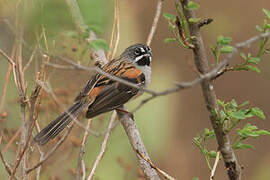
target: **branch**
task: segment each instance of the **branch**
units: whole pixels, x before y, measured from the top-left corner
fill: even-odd
[[[50,158],[54,153],[61,145],[65,140],[67,138],[73,127],[74,123],[71,124],[71,125],[67,127],[69,129],[66,132],[53,148],[52,148],[50,152],[46,154],[47,155],[43,158],[41,158],[41,159],[37,164],[32,167],[27,169],[26,172],[27,174],[34,170],[40,166]]]
[[[154,34],[156,30],[160,15],[161,15],[163,0],[158,0],[157,4],[156,11],[152,25],[150,32],[147,39],[146,44],[149,46],[151,44]]]
[[[152,169],[153,168],[162,175],[165,179],[170,180],[176,180],[176,179],[165,172],[159,168],[154,165],[150,160],[145,157],[145,155],[141,154],[138,150],[137,152],[140,156],[142,158],[151,165]]]
[[[220,151],[218,151],[216,157],[215,162],[211,171],[210,178],[210,180],[214,180],[214,176],[216,169],[218,163],[220,158]]]
[[[125,130],[133,149],[136,152],[140,152],[138,153],[136,153],[139,164],[147,178],[148,179],[154,180],[158,180],[160,179],[155,169],[151,167],[152,166],[139,155],[139,153],[144,154],[146,158],[146,159],[150,159],[142,140],[136,124],[135,124],[134,120],[130,118],[127,114],[123,113],[118,113],[119,119],[122,125]]]
[[[12,170],[10,166],[6,160],[5,160],[3,155],[1,151],[0,149],[0,158],[6,170],[11,177],[12,171]],[[0,137],[0,144],[1,146],[2,138],[2,134]],[[18,179],[16,177],[13,178]]]
[[[92,119],[88,119],[88,123],[87,123],[85,132],[83,138],[80,149],[80,152],[78,158],[78,162],[76,176],[76,180],[79,180],[80,178],[81,171],[83,168],[82,169],[83,165],[83,157],[85,153],[85,146],[88,135],[88,131],[86,130],[89,130],[91,122]]]
[[[87,180],[91,180],[93,177],[97,167],[103,156],[106,150],[106,146],[107,146],[108,139],[111,133],[115,119],[116,119],[116,115],[117,115],[116,111],[114,111],[111,117],[111,119],[108,126],[107,131],[105,135],[104,139],[101,146],[101,149],[96,159],[92,169],[87,179]]]
[[[219,107],[218,109],[216,94],[214,90],[211,80],[205,80],[201,82],[202,91],[205,101],[206,106],[208,110],[211,123],[215,133],[218,144],[218,148],[222,155],[225,165],[228,170],[228,175],[231,180],[236,180],[241,179],[241,168],[237,161],[237,159],[233,150],[231,147],[230,142],[228,135],[223,132],[223,127],[219,124],[219,120],[218,115],[212,112],[218,111]],[[194,23],[189,23],[190,37],[196,37],[192,39],[192,43],[194,46],[193,52],[194,54],[194,59],[196,66],[198,70],[201,74],[206,74],[209,70],[207,58],[205,49],[204,45],[198,24]],[[184,15],[187,20],[191,18],[195,19],[196,17],[194,11],[186,8],[188,4],[189,0],[183,0],[179,2],[181,2]],[[231,56],[234,54],[232,52]]]

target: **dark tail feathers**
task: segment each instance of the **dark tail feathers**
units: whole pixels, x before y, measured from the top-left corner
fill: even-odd
[[[77,118],[82,111],[88,106],[88,103],[78,102],[75,103],[75,104],[71,106],[68,110],[54,120],[47,126],[43,129],[34,137],[34,142],[35,140],[38,144],[43,145],[47,143],[47,142],[55,137],[71,122],[73,118]]]

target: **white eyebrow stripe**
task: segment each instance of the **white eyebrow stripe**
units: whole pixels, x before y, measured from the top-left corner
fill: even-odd
[[[145,52],[145,49],[142,47],[140,47],[141,52]]]
[[[141,58],[145,56],[146,55],[141,55],[135,58],[135,62],[139,61]]]

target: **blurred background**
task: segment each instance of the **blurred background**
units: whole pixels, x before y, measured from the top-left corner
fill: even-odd
[[[147,149],[154,164],[172,176],[178,179],[191,179],[196,176],[203,180],[209,179],[210,173],[204,158],[192,143],[192,139],[198,133],[203,133],[204,129],[211,127],[199,84],[190,89],[166,96],[156,98],[145,105],[135,113],[135,119]],[[75,60],[86,66],[90,66],[94,64],[90,57],[90,50],[77,36],[69,9],[64,0],[27,1],[27,11],[15,12],[16,0],[0,0],[0,48],[10,54],[15,36],[8,22],[13,22],[16,14],[24,18],[24,36],[23,63],[26,64],[32,53],[34,48],[38,45],[47,50],[52,54],[58,54]],[[208,53],[209,65],[215,62],[208,45],[214,45],[218,35],[233,37],[233,44],[247,39],[258,34],[255,25],[262,25],[264,16],[261,8],[270,8],[269,0],[250,1],[240,0],[236,1],[229,0],[225,1],[196,1],[201,4],[196,14],[200,17],[209,17],[215,20],[209,25],[205,26],[201,30]],[[184,49],[175,43],[164,44],[164,39],[171,36],[166,19],[161,16],[152,44],[153,57],[152,66],[152,82],[149,89],[159,91],[173,87],[173,82],[189,81],[194,79],[196,75],[192,69],[193,59],[192,51]],[[264,110],[266,117],[266,121],[255,118],[247,120],[262,129],[270,130],[270,122],[268,118],[270,114],[268,93],[270,92],[269,73],[270,64],[269,55],[262,57],[259,67],[261,71],[260,75],[254,72],[237,72],[227,73],[215,81],[214,85],[218,98],[227,101],[235,98],[238,103],[249,100],[252,106],[257,106]],[[135,154],[121,125],[114,130],[109,140],[106,153],[97,169],[95,179],[139,179],[141,174]],[[134,1],[120,1],[120,40],[117,56],[129,45],[140,42],[145,42],[151,27],[157,2],[153,0],[138,0]],[[77,167],[77,158],[79,150],[78,143],[81,139],[84,131],[76,126],[69,137],[55,154],[42,166],[41,179],[74,179],[74,173]],[[261,137],[257,140],[251,139],[244,142],[254,145],[256,149],[242,150],[235,150],[240,164],[243,166],[243,179],[252,180],[263,180],[270,179],[270,144],[269,137]],[[78,0],[85,23],[101,37],[109,43],[113,21],[114,5],[112,0]],[[66,106],[70,105],[90,75],[89,72],[57,69],[48,66],[48,80],[51,84],[58,99]],[[20,117],[17,91],[11,75],[4,107],[5,116],[1,116],[0,123],[0,129],[4,135],[0,148],[2,149],[20,127]],[[41,104],[41,109],[38,120],[40,126],[43,127],[60,113],[60,109],[52,100],[49,95],[45,95]],[[85,158],[86,167],[89,172],[100,149],[103,136],[97,137],[89,135],[87,144]],[[30,95],[35,79],[35,72],[39,70],[43,59],[37,52],[25,75]],[[110,113],[95,118],[91,125],[91,129],[97,132],[101,132],[107,128]],[[1,95],[8,66],[7,61],[0,56],[0,93]],[[18,138],[4,153],[8,162],[13,162],[16,154]],[[223,180],[228,179],[223,164],[220,160],[214,179]],[[164,1],[163,12],[176,14],[174,1]],[[145,94],[126,106],[131,110],[149,95]],[[254,44],[243,51],[245,52],[256,52],[259,44]],[[29,164],[35,164],[38,160],[38,155],[35,149]],[[7,174],[2,163],[0,163],[0,176],[7,178]],[[209,149],[216,150],[216,142],[212,139],[209,143]],[[235,55],[231,64],[238,64],[241,60],[239,55]],[[46,153],[56,141],[42,148]],[[46,35],[47,45],[41,35],[43,31]],[[59,63],[57,59],[51,59],[52,62]]]

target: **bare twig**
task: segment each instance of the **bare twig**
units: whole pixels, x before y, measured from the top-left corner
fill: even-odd
[[[26,172],[27,174],[34,170],[40,166],[50,158],[54,153],[61,145],[65,140],[67,138],[73,127],[74,123],[72,123],[68,128],[68,130],[66,132],[53,148],[51,149],[49,153],[47,153],[45,157],[40,160],[37,164],[32,167],[27,169]]]
[[[214,178],[214,176],[216,169],[218,163],[220,158],[220,151],[218,151],[215,159],[215,162],[211,171],[210,178],[210,180],[213,180]]]
[[[152,168],[153,168],[162,175],[165,179],[170,180],[175,180],[175,178],[171,176],[159,168],[154,165],[150,160],[146,158],[144,154],[141,154],[137,149],[137,152],[140,156],[142,158],[147,162],[149,163]]]
[[[40,154],[40,158],[39,161],[43,161],[41,160],[44,158],[44,154],[41,149],[40,146],[37,145],[37,148]],[[36,180],[39,180],[40,178],[40,174],[42,165],[41,167],[40,165],[37,169]]]
[[[5,168],[9,175],[13,174],[12,173],[12,170],[10,166],[6,160],[5,160],[3,155],[0,149],[0,158]],[[1,144],[2,138],[2,134],[0,137],[0,146]],[[16,177],[13,178],[18,179]]]
[[[2,113],[4,105],[4,103],[6,95],[7,86],[9,81],[9,77],[12,70],[12,64],[9,64],[8,70],[7,71],[5,80],[2,93],[1,97],[0,108],[0,113]]]
[[[13,62],[12,58],[10,58],[1,48],[0,50],[0,54],[5,57],[6,61],[7,59],[9,63],[14,66],[15,65],[16,65],[14,61]]]
[[[91,121],[93,119],[88,119],[88,124],[87,122],[86,128],[87,130],[86,130],[84,134],[80,149],[80,152],[78,158],[78,162],[76,176],[76,180],[79,180],[80,178],[81,171],[83,168],[83,157],[85,153],[85,148],[86,142],[88,135],[88,131],[90,127]],[[84,173],[85,175],[85,172]]]
[[[21,128],[18,128],[16,132],[12,137],[10,140],[3,149],[2,153],[3,151],[3,153],[7,151],[11,144],[16,140],[19,135],[21,131]]]
[[[149,46],[151,44],[154,34],[156,30],[160,15],[161,15],[163,0],[158,0],[155,14],[151,29],[147,39],[146,44]]]
[[[36,85],[36,86],[32,93],[30,100],[30,104],[29,117],[28,125],[25,125],[25,134],[23,148],[22,148],[14,165],[11,177],[12,179],[13,175],[15,175],[17,167],[19,166],[21,159],[22,161],[25,156],[25,153],[27,149],[28,148],[32,133],[32,130],[34,126],[35,117],[34,119],[35,108],[35,104],[37,100],[39,93],[41,89],[41,86],[37,84]],[[23,170],[25,174],[24,177],[26,177],[26,158],[25,158],[24,162],[25,164]]]
[[[116,27],[116,31],[117,35],[116,33],[116,38],[113,51],[111,58],[112,60],[115,56],[116,52],[119,42],[120,36],[120,24],[119,9],[119,4],[118,0],[115,0],[115,13]]]
[[[105,153],[108,140],[111,133],[112,128],[115,120],[117,116],[115,115],[117,115],[116,111],[114,111],[111,117],[111,119],[108,126],[107,131],[105,135],[104,139],[101,146],[101,149],[97,157],[96,158],[95,162],[91,171],[87,179],[90,180],[92,179],[96,170],[96,169],[104,154]]]

